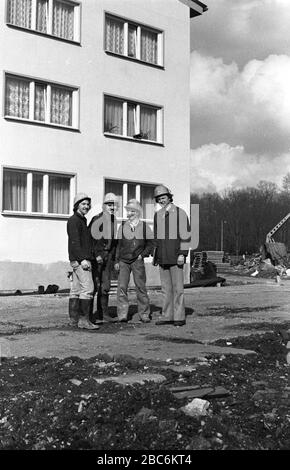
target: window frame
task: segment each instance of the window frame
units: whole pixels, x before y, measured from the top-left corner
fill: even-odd
[[[80,107],[80,91],[79,87],[51,81],[45,80],[41,78],[26,76],[12,72],[4,71],[4,98],[3,102],[4,104],[3,115],[5,119],[44,126],[53,127],[74,131],[79,131],[80,127],[79,117]],[[29,84],[29,117],[25,118],[6,114],[6,98],[7,82],[9,78],[27,81]],[[60,124],[51,122],[51,91],[53,87],[62,88],[71,93],[71,125]],[[35,119],[35,85],[44,85],[46,92],[46,106],[45,119],[44,121]]]
[[[5,216],[41,218],[56,219],[68,219],[73,212],[73,199],[76,193],[77,183],[77,177],[76,173],[59,171],[46,170],[31,168],[6,165],[1,165],[1,179],[2,187],[0,196],[1,208],[1,215]],[[13,172],[26,173],[26,210],[22,211],[10,210],[4,209],[4,180],[5,170]],[[66,214],[48,212],[49,202],[49,176],[54,176],[62,178],[68,178],[70,182],[69,193],[69,212]],[[43,189],[42,212],[32,212],[33,196],[33,174],[42,175],[43,179]]]
[[[53,10],[54,0],[48,0],[48,18],[47,20],[48,32],[43,32],[36,29],[37,5],[37,0],[32,0],[31,15],[31,26],[30,28],[12,23],[9,20],[8,16],[9,8],[8,4],[10,0],[6,0],[5,7],[6,7],[5,18],[6,26],[19,29],[36,34],[42,35],[50,38],[71,43],[73,44],[80,45],[81,43],[81,23],[82,5],[80,1],[76,0],[56,0],[69,5],[74,8],[74,39],[65,38],[56,35],[52,33],[53,29]]]
[[[159,28],[154,27],[125,17],[119,16],[111,12],[105,11],[104,14],[104,50],[107,54],[133,61],[146,65],[162,69],[164,69],[164,31]],[[106,32],[107,18],[111,18],[123,23],[124,39],[124,49],[122,54],[117,52],[112,51],[107,48],[106,39]],[[157,34],[157,63],[152,62],[141,59],[141,37],[142,29],[152,32]],[[130,56],[128,53],[128,34],[129,26],[136,27],[136,57]]]
[[[103,133],[105,137],[110,137],[114,138],[127,140],[135,142],[139,142],[162,146],[164,145],[164,110],[163,106],[137,100],[130,99],[110,94],[104,93],[103,98]],[[120,134],[111,133],[105,129],[106,107],[106,98],[122,102],[122,114],[123,118],[122,133]],[[143,138],[140,130],[141,122],[141,110],[142,106],[150,108],[156,110],[156,140],[151,140],[147,138]],[[136,106],[137,113],[136,118],[136,133],[132,136],[128,135],[128,130],[127,126],[128,118],[128,104]]]
[[[103,179],[104,196],[106,192],[106,183],[115,183],[123,185],[122,200],[123,207],[122,208],[122,216],[117,216],[117,221],[120,222],[127,220],[127,219],[124,207],[128,202],[128,185],[135,185],[135,198],[141,202],[141,192],[142,186],[148,186],[152,187],[152,204],[157,205],[154,203],[153,192],[154,188],[161,183],[148,182],[142,181],[142,182],[134,180],[126,180],[118,178],[114,178],[105,176]],[[151,225],[153,224],[153,219],[147,219],[142,217],[141,220]]]

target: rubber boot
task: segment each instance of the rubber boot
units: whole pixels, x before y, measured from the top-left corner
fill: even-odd
[[[101,316],[103,320],[104,323],[110,322],[108,323],[116,322],[118,321],[117,317],[111,317],[109,314],[108,308],[109,300],[109,294],[105,293],[101,293],[103,294],[99,294],[98,303],[99,307],[100,305]]]
[[[89,319],[92,308],[92,300],[90,299],[80,299],[80,310],[82,315],[79,320],[78,325],[79,328],[84,329],[94,330],[99,329],[99,326],[92,324]]]
[[[77,327],[78,325],[79,318],[80,314],[80,305],[79,298],[75,297],[77,298],[69,298],[69,325],[73,327]]]

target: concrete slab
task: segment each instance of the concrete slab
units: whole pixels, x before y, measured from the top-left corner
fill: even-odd
[[[111,376],[99,378],[94,378],[95,381],[100,384],[107,381],[113,381],[123,385],[128,385],[137,383],[140,384],[145,384],[147,380],[148,381],[152,381],[156,383],[161,383],[167,379],[162,375],[160,374],[144,373],[146,374],[135,373],[137,374],[131,374],[119,376]]]

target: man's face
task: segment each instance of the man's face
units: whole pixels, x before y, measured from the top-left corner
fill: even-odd
[[[138,216],[138,212],[136,210],[132,209],[127,209],[127,218],[128,218],[130,222],[131,221],[135,220]]]
[[[90,201],[86,199],[86,200],[81,201],[78,206],[77,212],[83,216],[85,216],[91,208]]]
[[[110,214],[115,214],[115,213],[117,210],[117,205],[115,203],[111,202],[104,204],[104,210]]]
[[[162,207],[166,207],[171,202],[169,196],[167,195],[161,195],[163,196],[159,196],[156,200],[158,204],[159,203]]]

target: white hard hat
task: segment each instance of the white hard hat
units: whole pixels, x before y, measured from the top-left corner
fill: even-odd
[[[173,196],[173,195],[169,189],[169,188],[163,185],[159,185],[155,187],[154,192],[154,197],[155,199],[163,195],[166,195]]]
[[[142,208],[138,200],[134,199],[130,199],[127,204],[126,206],[125,204],[125,209],[132,209],[139,212],[140,213],[142,212]]]
[[[104,196],[104,200],[103,202],[104,204],[111,203],[118,204],[118,197],[113,193],[108,193]]]
[[[80,192],[82,193],[77,193],[74,198],[73,204],[74,206],[74,208],[81,202],[84,200],[89,200],[89,203],[91,203],[91,198],[85,193],[84,193]]]

